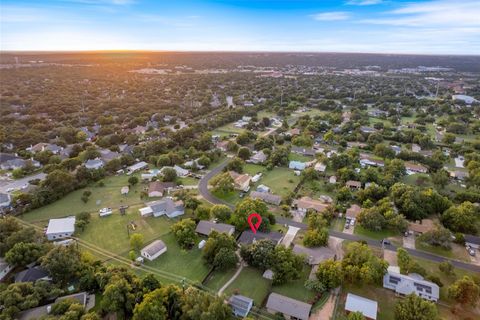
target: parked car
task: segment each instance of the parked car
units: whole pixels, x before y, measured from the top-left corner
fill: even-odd
[[[466,248],[466,249],[470,256],[475,256],[476,253],[474,248],[471,247],[467,245]]]
[[[350,225],[351,224],[347,223],[345,225],[345,229],[349,229]]]
[[[381,242],[383,245],[391,245],[391,242],[387,239],[382,239]]]

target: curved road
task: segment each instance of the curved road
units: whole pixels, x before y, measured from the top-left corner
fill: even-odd
[[[480,266],[457,260],[450,259],[419,250],[404,248],[410,255],[435,262],[450,261],[454,267],[480,273]],[[213,204],[224,204],[234,210],[235,206],[215,197],[208,189],[208,181],[214,176],[221,172],[228,162],[228,158],[219,165],[213,169],[202,178],[199,183],[199,193],[208,201]],[[336,231],[330,230],[330,236],[352,241],[366,241],[369,246],[382,247],[382,243],[380,241]],[[301,229],[307,229],[307,224],[296,222],[288,218],[276,216],[276,223],[297,227]],[[397,247],[393,245],[385,245],[384,249],[393,251],[397,251]]]

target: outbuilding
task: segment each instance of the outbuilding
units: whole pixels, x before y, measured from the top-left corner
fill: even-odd
[[[378,302],[369,299],[349,293],[348,292],[345,306],[345,310],[347,313],[354,312],[359,312],[367,319],[372,320],[376,320],[377,316]]]
[[[151,261],[153,261],[154,260],[167,251],[167,247],[163,241],[161,240],[155,240],[155,241],[148,245],[142,249],[141,250],[141,255],[145,258]]]
[[[46,234],[47,239],[51,241],[61,239],[67,238],[72,236],[75,230],[75,222],[76,220],[74,216],[69,217],[57,219],[50,219],[47,229]]]

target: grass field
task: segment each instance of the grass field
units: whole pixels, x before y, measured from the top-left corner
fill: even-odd
[[[258,270],[250,267],[245,267],[242,271],[232,284],[226,289],[225,294],[229,296],[233,294],[241,294],[253,299],[256,306],[261,306],[263,302],[266,298],[271,286],[271,281],[262,277],[262,273]]]
[[[197,179],[190,177],[178,177],[177,180],[178,184],[184,185],[185,186],[198,185],[199,183],[199,179]]]
[[[216,271],[212,273],[212,274],[206,283],[205,286],[212,290],[216,292],[234,275],[237,269],[233,267],[233,269],[226,271]]]
[[[424,187],[433,187],[433,184],[429,175],[427,174],[420,174],[422,173],[418,174],[407,175],[402,178],[402,182],[410,185]]]
[[[326,187],[330,184],[326,181],[324,180],[309,180],[311,181],[306,181],[301,187],[299,191],[299,195],[306,196],[308,196],[314,199],[318,199],[321,195],[327,195],[332,197],[333,198],[335,197],[335,193],[333,191],[329,191],[328,187]]]
[[[272,287],[272,291],[282,295],[308,303],[314,298],[314,293],[311,291],[306,289],[304,285],[309,276],[311,270],[311,266],[305,265],[302,271],[299,279],[280,286],[276,286]]]
[[[290,153],[288,159],[290,160],[288,161],[293,161],[308,162],[314,160],[314,158],[313,157],[305,156],[300,154],[294,153]]]
[[[140,193],[145,185],[140,183],[135,186],[130,188],[130,192],[126,195],[120,195],[121,186],[128,186],[128,180],[130,176],[121,175],[108,177],[102,180],[106,186],[101,187],[96,183],[89,186],[70,193],[61,199],[51,204],[24,214],[21,218],[29,222],[44,222],[51,218],[70,216],[84,211],[89,212],[95,212],[104,207],[111,207],[115,209],[122,205],[130,205],[139,204],[143,202],[140,198]],[[92,193],[88,202],[84,203],[81,199],[82,195],[85,190],[91,191]],[[101,202],[97,205],[97,201]]]
[[[140,233],[144,236],[145,244],[169,232],[169,228],[175,221],[165,217],[156,218],[152,217],[142,218],[138,211],[139,206],[129,208],[124,216],[116,212],[110,216],[101,218],[97,215],[92,215],[92,219],[83,232],[77,232],[78,237],[86,241],[116,254],[122,254],[130,250],[129,237],[127,231],[127,227],[132,221],[136,226],[135,231],[129,230],[130,234],[135,233]]]
[[[282,196],[286,196],[289,192],[293,191],[300,181],[300,177],[295,175],[292,170],[287,168],[281,167],[277,167],[270,171],[267,171],[265,167],[259,165],[249,164],[244,165],[244,171],[249,174],[253,175],[261,171],[263,174],[259,182],[256,183],[252,189],[253,191],[258,184],[263,184],[270,187],[272,193]]]
[[[364,236],[368,238],[381,240],[382,239],[397,236],[398,234],[397,232],[389,231],[391,230],[373,231],[364,228],[358,224],[356,224],[354,229],[354,233],[358,235]]]
[[[452,249],[450,250],[444,249],[440,247],[437,247],[421,242],[418,237],[415,241],[416,249],[432,253],[438,255],[450,258],[469,262],[470,260],[467,252],[464,247],[457,244],[452,243]]]
[[[208,274],[209,268],[203,261],[201,251],[196,245],[190,250],[182,250],[177,243],[172,233],[168,233],[158,237],[167,245],[167,251],[162,255],[153,261],[146,261],[145,265],[152,267],[156,269],[170,273],[175,275],[184,277],[189,280],[196,282],[201,282],[206,275]]]

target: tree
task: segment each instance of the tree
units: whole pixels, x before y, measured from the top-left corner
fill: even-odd
[[[166,167],[162,171],[162,181],[167,182],[172,182],[176,180],[177,176],[175,169]]]
[[[198,206],[195,210],[195,218],[199,220],[209,220],[210,218],[210,208],[209,208],[205,206]]]
[[[75,279],[79,271],[82,266],[81,258],[81,254],[75,246],[56,246],[52,249],[41,259],[42,263],[41,264],[53,279],[54,281],[64,285]]]
[[[144,237],[142,234],[138,233],[135,233],[130,236],[130,245],[133,250],[139,251],[143,245],[144,241]]]
[[[320,281],[316,279],[307,279],[304,285],[306,289],[313,291],[317,293],[321,293],[326,291],[327,290],[324,284]]]
[[[117,312],[120,318],[124,318],[132,312],[134,308],[135,304],[135,292],[133,287],[131,283],[124,278],[117,275],[114,275],[109,281],[104,290],[101,305],[103,310],[110,312]]]
[[[463,278],[456,281],[448,288],[448,296],[463,305],[470,305],[475,306],[479,300],[480,294],[480,288],[470,276],[464,276]]]
[[[327,259],[319,264],[316,274],[317,279],[322,283],[326,290],[329,290],[337,287],[341,284],[343,277],[342,265],[340,261],[335,261],[332,259]]]
[[[220,204],[219,205],[215,205],[212,207],[211,208],[210,213],[217,219],[222,222],[226,222],[229,221],[232,214],[232,211],[228,206]]]
[[[433,183],[437,186],[443,190],[448,183],[450,178],[449,175],[449,174],[445,169],[441,169],[431,174],[431,178]]]
[[[184,219],[171,226],[171,230],[180,246],[184,249],[188,249],[192,248],[195,244],[196,239],[196,235],[195,230],[196,226],[195,222],[191,219]]]
[[[438,266],[440,271],[447,275],[453,275],[454,273],[454,266],[448,261],[444,261],[439,264],[439,266]]]
[[[412,293],[404,298],[398,301],[395,306],[395,320],[433,320],[438,319],[438,311],[434,303],[423,299]]]
[[[225,172],[214,177],[210,182],[213,187],[213,191],[216,192],[223,194],[226,194],[233,191],[234,189],[234,183],[233,179],[229,173]]]
[[[477,215],[476,212],[477,210],[474,205],[470,202],[465,202],[457,206],[453,206],[446,210],[441,217],[441,221],[443,225],[447,227],[451,230],[455,232],[470,233],[476,233],[477,229],[476,225],[471,221],[475,221]]]
[[[311,229],[306,231],[303,241],[304,246],[308,247],[312,247],[325,246],[328,242],[328,236],[329,236],[327,228],[318,228],[314,229]]]
[[[212,231],[203,249],[203,257],[207,263],[221,270],[226,270],[235,266],[238,261],[238,259],[235,253],[237,246],[235,239],[231,236],[227,234],[223,233],[219,233],[215,231]]]
[[[271,268],[274,273],[272,283],[275,285],[280,285],[292,280],[298,279],[300,275],[300,271],[302,270],[304,262],[303,258],[293,253],[292,249],[280,245],[280,246],[275,247],[273,255],[273,263]]]
[[[439,225],[437,229],[427,231],[417,238],[421,241],[436,247],[441,247],[447,250],[451,249],[451,243],[452,241],[450,232],[446,229],[440,226]]]
[[[144,293],[146,293],[154,291],[156,289],[160,288],[161,286],[160,282],[157,279],[154,274],[148,273],[141,281],[141,287]]]
[[[160,155],[157,161],[157,166],[159,167],[170,166],[172,163],[170,157],[168,155],[164,154],[165,155]]]
[[[129,185],[134,186],[139,182],[139,181],[138,177],[134,176],[131,176],[128,180]]]
[[[250,149],[246,147],[241,147],[238,151],[238,157],[244,160],[248,160],[250,158],[251,154]]]
[[[248,246],[242,246],[240,252],[242,258],[251,266],[259,269],[263,271],[270,268],[272,266],[274,257],[273,256],[275,248],[275,244],[271,240],[267,239],[263,239],[255,242]]]
[[[5,259],[10,265],[14,265],[18,266],[23,267],[33,262],[37,261],[40,257],[44,255],[49,247],[42,243],[27,243],[21,242],[16,244],[5,254]]]
[[[347,315],[346,320],[364,320],[366,319],[361,312],[351,312]]]
[[[234,171],[238,173],[242,173],[243,172],[243,168],[244,162],[241,158],[237,157],[236,157],[229,161],[226,167],[227,170],[230,171]]]
[[[165,306],[165,290],[157,289],[153,291],[144,295],[142,302],[137,304],[136,305],[133,312],[133,320],[162,320],[167,319],[167,310]]]
[[[180,303],[182,312],[181,320],[187,320],[210,319],[229,320],[233,318],[230,306],[224,303],[223,298],[218,297],[199,290],[193,287],[190,287],[185,290],[185,294],[183,295]]]
[[[345,280],[351,283],[370,283],[368,284],[378,283],[382,280],[388,266],[386,261],[375,256],[371,249],[365,244],[357,242],[353,242],[347,245],[346,252],[342,261],[342,268]]]
[[[246,198],[236,205],[236,208],[231,218],[232,224],[240,231],[245,230],[248,226],[248,216],[252,213],[257,213],[262,217],[262,221],[260,225],[259,230],[264,232],[270,230],[271,225],[275,223],[274,216],[268,212],[268,208],[264,201],[258,199]]]

